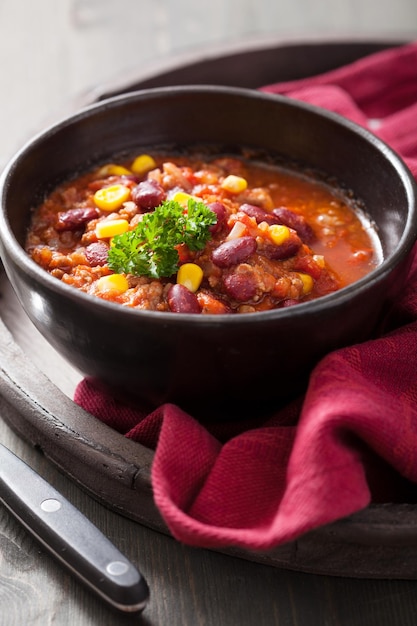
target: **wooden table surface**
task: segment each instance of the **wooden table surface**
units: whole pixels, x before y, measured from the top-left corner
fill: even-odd
[[[0,420],[0,440],[56,487],[112,540],[142,571],[151,589],[150,603],[141,616],[125,616],[114,612],[82,586],[41,548],[4,507],[0,507],[0,626],[68,626],[106,625],[134,623],[152,626],[315,626],[411,626],[417,623],[417,581],[360,580],[322,576],[286,571],[209,551],[190,548],[114,513],[92,499]],[[349,33],[417,38],[417,3],[413,0],[323,0],[316,2],[271,3],[267,0],[214,0],[205,4],[186,0],[36,0],[16,0],[12,3],[4,0],[0,5],[0,63],[1,121],[0,163],[4,163],[24,140],[81,93],[133,69],[184,51],[189,52],[213,43],[239,42],[261,35],[311,37],[344,36]]]

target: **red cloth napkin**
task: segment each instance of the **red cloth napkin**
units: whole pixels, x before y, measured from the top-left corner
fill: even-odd
[[[152,484],[156,503],[169,529],[176,538],[189,544],[206,547],[240,546],[251,549],[268,549],[293,539],[310,530],[358,511],[372,502],[417,502],[417,253],[405,291],[394,305],[379,337],[370,341],[331,353],[320,362],[312,373],[306,394],[262,425],[236,423],[222,426],[205,427],[175,405],[167,404],[148,414],[139,408],[122,405],[103,388],[87,378],[80,383],[75,394],[75,401],[98,418],[125,435],[155,450],[152,472]],[[285,94],[334,110],[373,130],[403,156],[413,173],[417,177],[417,47],[416,43],[375,54],[345,67],[314,78],[264,87],[265,91]]]

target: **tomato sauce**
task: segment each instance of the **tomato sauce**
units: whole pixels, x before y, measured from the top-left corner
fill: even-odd
[[[363,277],[378,265],[381,260],[378,238],[369,220],[348,192],[313,175],[272,164],[229,156],[215,158],[199,155],[159,155],[155,154],[103,165],[75,179],[61,184],[34,211],[26,242],[26,250],[36,262],[57,279],[91,295],[137,309],[204,314],[242,314],[296,305],[336,291]],[[204,248],[195,250],[182,243],[175,246],[178,258],[178,272],[161,276],[112,271],[109,252],[120,234],[131,231],[160,205],[171,199],[183,205],[185,213],[189,197],[204,204],[216,215]]]

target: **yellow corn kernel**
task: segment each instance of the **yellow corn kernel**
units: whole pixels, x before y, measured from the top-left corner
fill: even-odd
[[[177,202],[181,205],[185,207],[187,207],[188,203],[188,200],[192,198],[192,196],[191,195],[184,192],[179,191],[174,194],[171,199]]]
[[[193,293],[197,291],[202,281],[203,277],[203,271],[200,266],[193,263],[186,263],[181,265],[178,271],[177,276],[177,283],[182,285],[188,288]]]
[[[97,174],[99,177],[110,176],[115,176],[130,175],[133,173],[123,166],[118,165],[116,164],[110,163],[103,166],[98,170]]]
[[[130,197],[130,189],[123,185],[117,184],[99,189],[94,195],[94,201],[97,207],[105,211],[114,211],[121,207]]]
[[[314,284],[313,278],[308,274],[304,273],[298,273],[298,275],[301,280],[303,284],[303,295],[306,295],[312,291]]]
[[[157,165],[154,159],[150,155],[146,154],[141,154],[135,158],[132,164],[131,163],[131,168],[132,172],[138,175],[141,175],[157,167]]]
[[[120,274],[111,274],[113,275],[103,276],[96,281],[95,286],[97,291],[104,294],[114,294],[116,295],[124,293],[129,287],[127,279],[124,275]]]
[[[201,199],[186,193],[187,192],[177,191],[170,199],[177,202],[182,206],[187,209],[189,199],[193,199],[197,201],[201,201]]]
[[[129,221],[122,219],[108,219],[101,221],[97,222],[95,230],[96,237],[99,239],[104,239],[114,237],[115,235],[119,235],[126,232],[129,228]]]
[[[286,241],[290,237],[290,232],[288,227],[284,225],[271,225],[268,229],[268,235],[275,245],[280,245]]]
[[[235,194],[238,194],[246,190],[247,186],[247,180],[241,177],[234,175],[228,175],[221,184],[221,187],[225,190]]]

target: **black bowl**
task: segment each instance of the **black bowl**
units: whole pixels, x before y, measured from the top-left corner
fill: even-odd
[[[112,98],[87,108],[46,130],[25,145],[3,171],[1,182],[0,251],[6,272],[28,317],[53,346],[82,373],[101,380],[121,394],[152,407],[168,401],[177,403],[198,418],[217,420],[265,416],[303,390],[312,368],[327,352],[370,338],[386,307],[394,301],[404,284],[411,251],[417,235],[416,186],[411,174],[397,154],[369,132],[332,113],[286,98],[243,89],[208,86],[191,86],[147,90]],[[117,154],[164,146],[168,148],[201,147],[237,153],[244,147],[310,167],[338,180],[363,201],[371,218],[377,226],[383,253],[383,262],[366,277],[337,292],[314,301],[288,308],[244,315],[203,316],[131,310],[85,294],[51,277],[28,257],[23,248],[31,208],[57,183]]]

